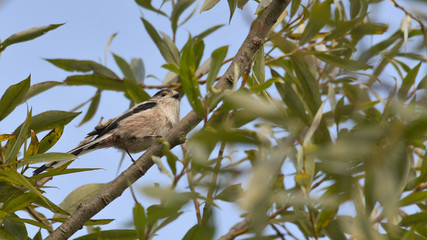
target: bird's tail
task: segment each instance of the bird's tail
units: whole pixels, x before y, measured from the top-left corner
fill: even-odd
[[[101,148],[100,145],[101,141],[105,139],[108,135],[107,136],[103,136],[99,138],[93,140],[86,143],[82,144],[66,153],[75,155],[76,157],[100,148]],[[33,176],[37,175],[41,173],[49,168],[57,167],[62,165],[72,160],[65,160],[63,161],[56,161],[47,163],[38,168],[33,171]]]

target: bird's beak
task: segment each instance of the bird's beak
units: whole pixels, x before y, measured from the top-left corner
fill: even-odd
[[[173,98],[178,99],[179,99],[180,96],[179,93],[175,93],[177,94],[173,95]]]

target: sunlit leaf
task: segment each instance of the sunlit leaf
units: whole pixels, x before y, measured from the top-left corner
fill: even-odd
[[[136,103],[142,102],[148,100],[150,97],[137,82],[133,72],[129,64],[122,58],[117,55],[113,54],[115,60],[117,64],[120,68],[125,77],[124,82],[126,87],[126,91]]]
[[[9,37],[2,42],[0,42],[0,52],[1,52],[7,47],[13,44],[17,43],[31,40],[43,35],[49,31],[53,30],[64,24],[52,24],[50,25],[49,25],[38,27],[31,28],[27,30],[17,33],[14,34]]]
[[[86,202],[99,193],[104,188],[106,184],[97,184],[93,183],[91,184],[87,184],[80,187],[74,190],[63,200],[59,206],[60,207],[66,211],[70,213],[73,213],[79,206],[81,204]],[[67,217],[60,214],[56,214],[55,213],[54,218]]]
[[[219,199],[228,202],[234,202],[239,199],[242,195],[243,191],[241,184],[236,184],[228,186],[224,189],[224,190],[215,196],[215,199]]]
[[[160,14],[164,16],[168,16],[166,14],[159,9],[154,8],[151,3],[151,0],[135,0],[136,3],[142,7],[148,10],[150,10]]]
[[[220,0],[205,0],[200,11],[201,12],[206,11],[214,7]]]
[[[304,30],[301,37],[300,42],[301,45],[306,43],[312,39],[327,23],[329,20],[331,16],[331,6],[332,0],[327,0],[323,2],[317,1],[315,1],[311,9],[310,16],[307,25]]]
[[[138,58],[132,58],[131,61],[130,66],[134,74],[136,81],[141,84],[142,83],[144,83],[145,75],[145,68],[142,59]]]
[[[179,18],[182,13],[195,1],[193,0],[178,0],[173,8],[170,18],[171,21],[173,34],[175,34],[177,29],[178,23]]]
[[[206,88],[209,89],[212,87],[218,73],[226,56],[228,50],[228,46],[224,46],[213,51],[211,55],[211,59],[212,59],[209,70],[208,76],[206,80]]]
[[[112,71],[106,67],[100,64],[93,61],[87,60],[64,59],[44,59],[47,61],[58,67],[68,71],[88,72],[93,71],[93,72],[96,76],[97,74],[107,78],[118,79],[119,77]]]
[[[135,229],[137,233],[138,238],[140,239],[144,239],[145,235],[145,228],[147,223],[147,219],[145,213],[145,211],[141,204],[137,203],[136,203],[134,208],[133,209],[133,217]]]
[[[86,85],[95,87],[99,89],[105,90],[124,91],[126,89],[125,85],[123,81],[117,79],[113,79],[105,77],[94,75],[72,75],[67,77],[64,81],[67,85]]]
[[[14,85],[12,85],[7,89],[3,95],[0,100],[0,121],[6,117],[10,113],[14,110],[16,106],[20,104],[22,102],[30,87],[30,82],[31,76],[28,77],[28,78]]]
[[[50,81],[46,81],[48,82],[43,82],[35,84],[31,86],[30,87],[22,100],[22,102],[24,102],[33,97],[55,86],[64,84],[62,82]]]
[[[91,100],[91,104],[90,104],[85,116],[79,124],[79,126],[82,125],[92,119],[96,112],[98,108],[101,97],[101,90],[97,90],[97,91]]]

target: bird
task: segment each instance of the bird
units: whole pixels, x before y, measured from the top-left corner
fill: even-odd
[[[121,115],[104,125],[100,125],[94,128],[94,130],[88,133],[86,137],[94,137],[94,139],[80,145],[67,153],[77,156],[90,152],[97,149],[112,147],[116,148],[129,154],[133,163],[134,161],[130,153],[137,153],[145,150],[156,142],[156,139],[165,136],[170,129],[179,121],[180,103],[180,95],[177,91],[170,89],[162,89],[155,94],[148,100],[137,104]],[[33,171],[33,176],[41,173],[49,168],[57,167],[69,161],[54,161],[43,165]]]

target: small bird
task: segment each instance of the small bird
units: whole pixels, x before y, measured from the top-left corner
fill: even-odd
[[[164,89],[155,94],[152,98],[136,105],[120,116],[116,118],[109,123],[105,125],[95,127],[93,131],[89,133],[87,137],[95,137],[92,141],[82,144],[67,153],[77,156],[101,148],[114,147],[120,150],[127,152],[133,161],[130,153],[136,153],[145,150],[156,142],[156,138],[162,137],[179,121],[180,101],[180,95],[176,90]],[[33,171],[33,176],[39,174],[49,168],[56,167],[66,162],[56,161],[45,164]]]

